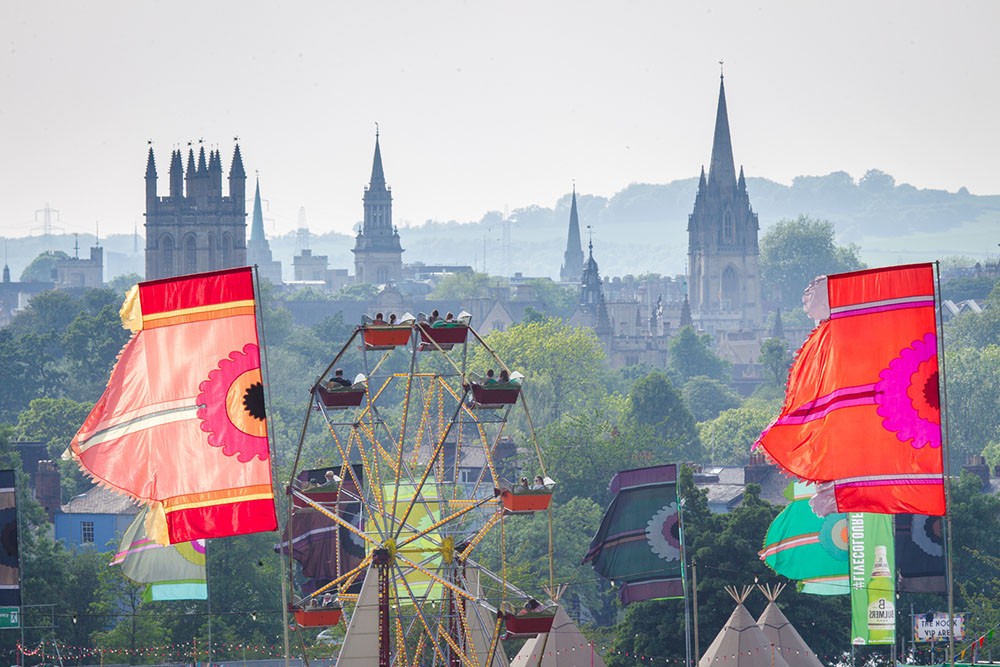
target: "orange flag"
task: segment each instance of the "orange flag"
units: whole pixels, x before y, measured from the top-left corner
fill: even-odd
[[[800,349],[790,371],[784,409],[757,442],[780,467],[803,480],[824,483],[813,502],[816,513],[847,512],[906,513],[941,515],[945,510],[940,405],[938,387],[938,339],[936,325],[933,265],[922,264],[861,271],[818,278],[807,290],[803,300],[811,317],[822,320]]]
[[[105,391],[65,453],[100,483],[152,505],[146,532],[162,544],[273,530],[277,527],[271,484],[269,449],[257,334],[252,270],[248,267],[140,283],[130,291],[121,310],[123,325],[135,332],[120,355]]]

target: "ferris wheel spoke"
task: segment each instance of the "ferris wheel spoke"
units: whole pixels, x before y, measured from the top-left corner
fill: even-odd
[[[420,622],[432,643],[436,655],[444,661],[445,659],[438,643],[419,605],[415,605],[414,609]],[[398,576],[396,581],[401,581],[403,585],[406,589],[410,600],[417,600],[409,583],[404,576],[397,562],[392,565],[396,569]],[[398,595],[398,584],[397,586],[397,597]]]
[[[415,503],[416,498],[420,496],[427,479],[434,468],[435,463],[443,450],[445,442],[454,423],[454,414],[452,420],[448,424],[442,434],[429,462],[414,492],[414,496],[409,502],[401,523],[405,523]],[[397,538],[402,529],[400,525],[393,538]]]
[[[446,517],[443,518],[423,530],[424,533],[434,530],[462,516],[467,513],[488,503],[495,502],[495,498],[488,498],[463,508]],[[420,538],[424,537],[424,534],[416,534],[397,544],[397,549],[401,548]]]

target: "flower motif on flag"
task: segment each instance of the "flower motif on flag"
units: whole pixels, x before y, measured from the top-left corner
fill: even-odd
[[[653,552],[661,559],[668,561],[675,561],[680,559],[680,542],[678,512],[678,506],[675,501],[659,509],[647,523],[646,532],[646,540]]]
[[[879,375],[880,381],[875,384],[875,400],[878,414],[883,418],[883,427],[894,433],[900,442],[909,443],[914,449],[920,449],[927,445],[936,448],[941,446],[940,413],[940,403],[938,389],[938,364],[935,334],[929,333],[901,351]]]
[[[847,517],[839,512],[825,516],[819,532],[819,541],[824,550],[833,558],[838,561],[847,561],[849,557],[848,532],[848,524]]]
[[[201,420],[200,428],[208,434],[209,445],[221,448],[226,456],[236,456],[240,462],[246,463],[256,456],[263,462],[269,456],[264,396],[258,345],[246,344],[242,351],[231,352],[228,357],[219,361],[218,368],[210,372],[207,380],[200,384],[200,393],[197,399],[199,407],[198,416]]]
[[[941,517],[934,517],[923,515],[912,515],[911,534],[913,542],[925,553],[933,557],[940,558],[943,554],[943,538],[941,532]]]

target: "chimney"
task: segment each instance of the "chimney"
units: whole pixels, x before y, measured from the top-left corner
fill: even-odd
[[[753,453],[749,455],[748,463],[744,469],[744,483],[748,484],[752,483],[757,484],[762,484],[767,477],[771,467],[765,456],[760,453]]]
[[[40,460],[38,464],[35,485],[35,498],[42,506],[46,512],[50,522],[54,520],[54,515],[61,505],[61,483],[60,474],[56,463],[50,460]]]
[[[978,455],[971,455],[967,457],[967,463],[963,466],[962,470],[970,473],[980,478],[984,487],[990,486],[989,466],[986,464],[985,457]]]

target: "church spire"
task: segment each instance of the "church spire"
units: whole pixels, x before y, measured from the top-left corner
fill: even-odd
[[[560,279],[564,282],[574,282],[579,280],[584,261],[581,241],[574,182],[572,198],[566,249],[564,255],[564,263],[560,272]]]
[[[259,176],[256,181],[256,188],[254,200],[250,241],[253,242],[266,241],[265,236],[259,182]]]
[[[376,133],[376,141],[372,169],[369,187],[371,189],[385,189],[385,180],[380,149],[379,138],[379,133],[377,128]]]
[[[712,153],[709,171],[709,184],[730,188],[735,185],[736,177],[731,140],[727,109],[724,86],[724,78],[720,76],[720,88],[714,137]]]

